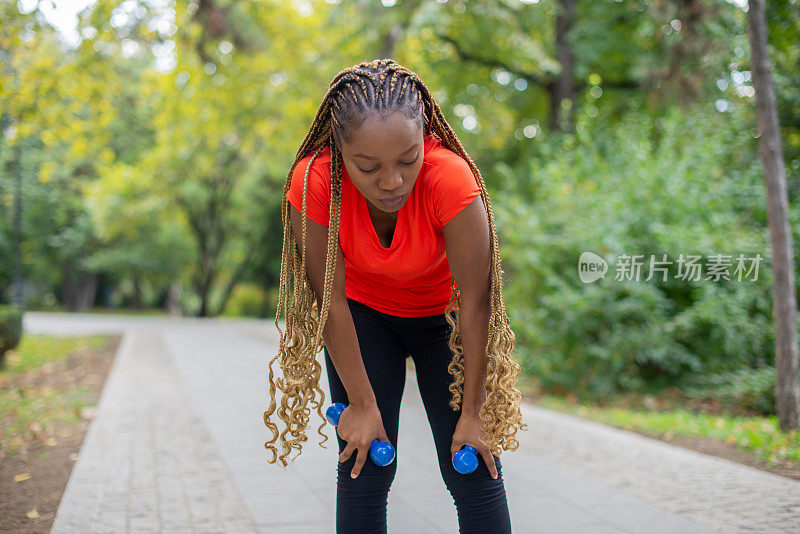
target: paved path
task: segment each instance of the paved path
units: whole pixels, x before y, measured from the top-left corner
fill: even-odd
[[[53,534],[80,532],[334,533],[336,452],[334,436],[327,426],[330,448],[320,448],[313,430],[301,456],[284,470],[267,462],[268,454],[263,445],[269,434],[261,419],[267,404],[266,363],[277,351],[277,332],[270,321],[125,317],[103,315],[27,313],[25,331],[79,334],[101,332],[125,332],[124,336],[55,519]],[[505,481],[515,533],[627,533],[800,532],[800,482],[531,405],[523,405],[528,431],[520,433],[521,449],[503,455]],[[398,470],[389,498],[389,532],[457,533],[455,508],[435,465],[433,441],[411,372],[405,389],[400,424]]]

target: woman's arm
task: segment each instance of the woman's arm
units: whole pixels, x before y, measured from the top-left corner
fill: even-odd
[[[488,361],[485,349],[488,338],[488,327],[490,307],[490,269],[491,253],[488,221],[481,196],[477,197],[447,224],[443,228],[448,262],[451,272],[460,292],[459,328],[462,340],[464,360],[464,375],[462,412],[477,416],[485,398],[484,386]]]
[[[490,271],[491,251],[488,221],[482,197],[478,196],[443,227],[447,257],[451,272],[460,292],[459,327],[463,349],[464,365],[464,377],[461,415],[453,437],[451,453],[455,454],[463,444],[470,444],[480,452],[492,476],[498,478],[491,450],[479,441],[482,434],[483,423],[479,416],[480,409],[486,397],[485,384],[488,360],[485,349],[488,338],[491,286]]]
[[[336,265],[327,322],[323,332],[323,339],[339,376],[347,392],[350,405],[376,405],[376,400],[363,363],[355,330],[345,293],[345,267],[341,247],[337,245]],[[324,286],[328,228],[307,218],[307,251],[306,266],[316,298],[318,309],[322,310],[322,297]],[[302,244],[302,214],[290,203],[290,217],[294,236],[299,251]]]
[[[345,463],[356,450],[356,458],[350,477],[356,478],[365,464],[371,442],[376,438],[385,442],[390,442],[385,431],[375,395],[366,372],[345,291],[345,266],[341,247],[337,245],[336,263],[328,317],[323,332],[324,343],[329,352],[337,374],[346,390],[348,398],[348,407],[341,415],[336,430],[339,436],[348,443],[339,456],[339,461]],[[318,309],[322,309],[322,298],[324,287],[328,227],[307,219],[307,253],[306,266],[316,298]],[[290,218],[298,249],[302,246],[302,214],[290,203]]]

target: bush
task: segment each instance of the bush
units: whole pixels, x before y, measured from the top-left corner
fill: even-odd
[[[539,153],[518,170],[500,162],[494,170],[503,185],[493,198],[505,277],[504,295],[517,339],[520,362],[546,391],[600,397],[619,392],[653,393],[693,377],[775,366],[770,261],[765,195],[756,141],[749,135],[752,116],[694,110],[673,111],[653,121],[639,112],[630,113],[614,126],[578,124],[577,134],[541,140]],[[677,278],[679,256],[696,255],[704,265],[714,254],[731,255],[730,279],[709,280],[705,264],[699,280]],[[609,264],[605,278],[585,284],[578,277],[578,259],[583,251],[593,251]],[[621,255],[644,255],[640,278],[629,280],[615,276]],[[757,280],[738,280],[734,270],[739,252],[749,258],[761,254]],[[646,281],[650,257],[659,262],[665,254],[668,260],[666,281],[659,274]]]
[[[246,283],[242,283],[237,285],[226,303],[225,308],[221,315],[225,316],[244,317],[258,317],[263,316],[265,307],[270,300],[270,296],[258,285]]]
[[[690,377],[683,386],[684,393],[691,398],[704,399],[713,399],[727,405],[734,405],[756,410],[764,414],[774,414],[776,410],[775,399],[775,367],[765,367],[760,369],[743,369],[704,376]]]
[[[22,324],[23,312],[19,307],[8,305],[0,305],[0,369],[5,368],[6,353],[11,350],[17,347],[21,339],[22,333]]]

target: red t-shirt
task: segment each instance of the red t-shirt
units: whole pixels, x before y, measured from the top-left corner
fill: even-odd
[[[451,295],[450,283],[452,275],[447,261],[442,227],[482,192],[467,162],[457,154],[443,146],[434,135],[424,134],[424,162],[407,201],[399,210],[392,242],[389,248],[382,247],[369,215],[366,197],[354,186],[343,164],[343,171],[339,239],[345,262],[345,295],[384,313],[402,317],[417,317],[443,314]],[[329,225],[330,179],[330,149],[327,145],[316,158],[309,172],[307,191],[307,217],[322,225]],[[293,173],[287,198],[302,214],[302,194],[304,174],[311,158],[310,154],[300,160]]]

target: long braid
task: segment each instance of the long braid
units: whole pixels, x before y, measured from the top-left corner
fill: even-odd
[[[380,59],[346,68],[334,77],[306,137],[298,150],[284,186],[282,203],[283,245],[275,325],[280,333],[279,352],[268,363],[270,403],[264,414],[264,422],[274,436],[264,446],[273,453],[269,463],[279,462],[284,468],[292,448],[301,453],[311,408],[315,408],[322,422],[316,431],[322,436],[321,447],[328,438],[322,431],[326,422],[322,408],[326,396],[319,386],[321,367],[315,356],[324,346],[323,334],[330,306],[339,232],[342,189],[342,160],[337,133],[343,140],[373,112],[402,111],[410,118],[418,120],[424,131],[433,135],[446,147],[467,161],[481,189],[490,229],[491,263],[491,295],[486,354],[488,358],[486,384],[487,397],[480,410],[490,449],[498,457],[501,451],[518,449],[517,430],[526,430],[520,411],[521,394],[514,385],[522,367],[511,358],[516,341],[502,299],[502,271],[493,214],[485,184],[479,171],[464,149],[427,87],[417,75],[390,59]],[[306,269],[307,217],[306,197],[309,171],[314,160],[327,145],[330,149],[331,195],[323,293],[321,303],[317,300]],[[463,396],[464,364],[459,321],[451,316],[461,296],[451,278],[451,296],[444,314],[451,327],[449,344],[453,357],[448,369],[454,379],[450,386],[452,410],[459,410]],[[292,235],[287,196],[296,165],[309,154],[313,154],[304,173],[302,213],[302,246],[298,246]],[[279,432],[277,425],[269,419],[275,412],[287,427]],[[272,366],[279,359],[283,377],[275,378]],[[282,304],[286,319],[286,332],[281,331],[279,324]],[[294,276],[293,291],[289,291],[291,272]],[[279,408],[276,399],[277,388],[281,393]],[[279,437],[281,451],[280,455],[275,444]]]

